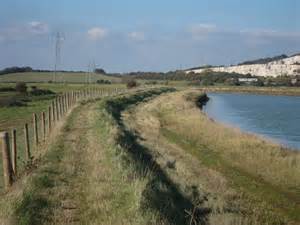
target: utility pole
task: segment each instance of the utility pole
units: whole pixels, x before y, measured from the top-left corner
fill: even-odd
[[[95,60],[93,60],[91,72],[90,79],[90,83],[92,83],[92,79],[93,77],[92,76],[94,75],[96,67]]]
[[[92,61],[90,61],[88,65],[88,72],[86,76],[86,83],[91,84],[93,81],[93,75],[96,68],[96,65],[94,60]]]
[[[91,68],[91,64],[89,60],[88,68],[88,72],[87,70],[85,81],[86,79],[86,84],[90,83],[89,82],[89,76]]]
[[[64,39],[63,35],[59,32],[57,32],[55,36],[55,65],[54,70],[53,81],[54,83],[57,82],[57,71],[60,65],[61,61],[61,51],[62,43],[64,40]]]

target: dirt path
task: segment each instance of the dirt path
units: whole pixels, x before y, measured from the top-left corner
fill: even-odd
[[[16,210],[15,220],[12,224],[26,224],[30,225],[51,224],[109,224],[138,224],[139,216],[137,211],[139,198],[138,192],[133,189],[139,184],[131,180],[127,180],[122,169],[118,167],[112,147],[109,143],[109,126],[106,126],[106,121],[101,120],[101,112],[99,109],[99,102],[91,102],[74,110],[70,116],[59,140],[54,145],[47,154],[41,166],[34,172],[28,186],[27,190],[24,191],[23,198]]]
[[[91,171],[89,167],[91,158],[90,154],[97,152],[101,153],[101,146],[96,140],[96,136],[93,134],[94,130],[93,124],[95,123],[96,117],[92,114],[95,114],[94,107],[91,103],[84,107],[80,107],[73,112],[68,120],[63,132],[54,149],[52,149],[47,157],[47,163],[38,170],[35,179],[38,179],[38,183],[42,182],[43,187],[37,187],[37,192],[34,193],[37,200],[43,198],[47,207],[38,206],[36,214],[39,215],[37,219],[32,219],[35,224],[41,222],[45,224],[81,224],[84,219],[86,201],[90,193],[87,191],[89,187],[89,178]],[[99,153],[97,157],[102,156]],[[37,204],[37,201],[32,202]],[[25,219],[24,216],[20,219]]]
[[[147,178],[138,176],[130,165],[124,165],[124,154],[120,153],[120,147],[114,139],[118,130],[111,116],[104,108],[104,101],[99,100],[87,103],[76,108],[68,118],[60,136],[49,150],[36,170],[29,176],[29,180],[24,186],[26,187],[21,198],[16,207],[11,224],[34,225],[46,224],[57,225],[66,224],[75,225],[79,224],[102,225],[119,225],[128,224],[135,225],[148,224],[162,224],[157,222],[161,219],[156,213],[149,210],[141,211],[141,202],[143,198],[145,187],[148,183]]]

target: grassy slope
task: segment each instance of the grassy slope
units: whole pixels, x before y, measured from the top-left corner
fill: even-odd
[[[261,94],[276,95],[280,95],[299,96],[300,94],[300,88],[298,87],[265,87],[245,86],[224,86],[220,85],[222,86],[215,86],[199,87],[199,91],[200,90],[204,92],[220,92],[239,93],[246,93]]]
[[[231,181],[234,188],[243,192],[249,197],[249,201],[253,201],[254,205],[265,204],[283,217],[299,222],[300,208],[299,204],[300,196],[299,192],[300,180],[300,170],[299,166],[300,154],[284,150],[279,146],[268,143],[263,140],[252,135],[244,134],[236,130],[229,128],[225,128],[211,121],[204,115],[198,112],[198,109],[191,103],[187,103],[182,95],[173,96],[169,96],[164,99],[160,99],[160,104],[157,105],[156,112],[161,122],[161,133],[170,141],[178,145],[197,158],[208,167],[221,172],[225,177]]]
[[[0,76],[0,82],[17,82],[21,81],[26,82],[45,82],[52,81],[53,79],[53,73],[47,72],[28,72],[26,73],[19,73],[3,75]],[[87,73],[76,73],[66,72],[64,73],[58,73],[57,76],[57,82],[82,83],[86,83],[87,81]],[[105,80],[109,80],[113,82],[119,82],[120,78],[109,76],[98,74],[93,74],[92,77],[92,81],[93,83],[97,81],[98,80],[104,79]]]

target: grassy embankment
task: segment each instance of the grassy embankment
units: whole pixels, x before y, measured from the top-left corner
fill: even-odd
[[[254,204],[249,209],[253,210],[254,215],[264,208],[269,209],[279,216],[284,221],[294,221],[295,223],[300,221],[300,163],[300,154],[268,142],[254,135],[247,134],[243,133],[236,129],[225,127],[212,121],[197,109],[193,102],[187,101],[185,95],[179,94],[165,97],[160,99],[155,112],[161,123],[161,133],[170,141],[176,144],[197,158],[206,166],[222,173],[229,181],[235,189],[245,194],[246,200]],[[275,222],[278,218],[271,216],[266,219],[265,223],[270,223]],[[192,93],[184,93],[188,96]]]
[[[69,118],[59,138],[41,161],[40,166],[22,185],[26,187],[23,193],[16,196],[12,193],[1,200],[1,218],[12,218],[12,224],[63,224],[67,223],[92,224],[169,224],[167,220],[173,220],[172,224],[186,224],[181,222],[186,219],[183,212],[178,215],[178,209],[182,209],[189,203],[177,190],[158,168],[150,158],[146,158],[146,152],[131,152],[134,143],[126,137],[126,141],[121,139],[125,135],[119,115],[125,107],[169,90],[156,90],[140,93],[129,98],[123,97],[113,100],[109,99],[98,102],[88,102],[76,109]]]
[[[218,92],[239,93],[248,93],[257,94],[276,95],[299,96],[300,96],[300,88],[298,87],[265,87],[245,86],[208,86],[206,87],[199,87],[198,89],[204,92]]]

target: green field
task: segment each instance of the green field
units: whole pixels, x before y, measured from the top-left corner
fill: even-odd
[[[55,97],[65,92],[76,91],[87,89],[100,89],[106,91],[111,91],[117,88],[122,88],[126,87],[122,84],[101,85],[73,84],[30,83],[27,83],[28,91],[31,91],[31,86],[35,86],[39,89],[50,90],[54,92],[54,94],[40,96],[22,95],[14,91],[0,92],[0,101],[10,98],[14,98],[24,101],[24,106],[7,106],[5,107],[0,105],[0,132],[4,131],[11,132],[13,128],[17,130],[17,143],[19,154],[18,163],[20,168],[18,169],[22,170],[25,165],[23,161],[24,159],[24,153],[25,149],[24,144],[24,137],[23,128],[25,123],[28,123],[29,129],[29,135],[32,144],[33,136],[33,132],[32,134],[33,126],[32,121],[33,113],[36,113],[38,118],[38,128],[41,134],[41,123],[39,122],[41,118],[41,112],[47,113],[48,108]],[[2,157],[0,154],[0,193],[3,185],[2,172]],[[15,87],[14,83],[4,83],[0,84],[0,88],[7,87]]]
[[[37,83],[41,82],[45,83],[53,81],[54,73],[52,72],[28,72],[24,73],[18,73],[2,75],[0,77],[0,82],[26,82]],[[87,73],[64,72],[63,72],[58,72],[56,78],[56,82],[61,83],[88,83],[89,81],[89,74]],[[91,76],[91,83],[96,83],[97,80],[108,80],[115,83],[120,82],[120,78],[105,75],[92,73]]]

